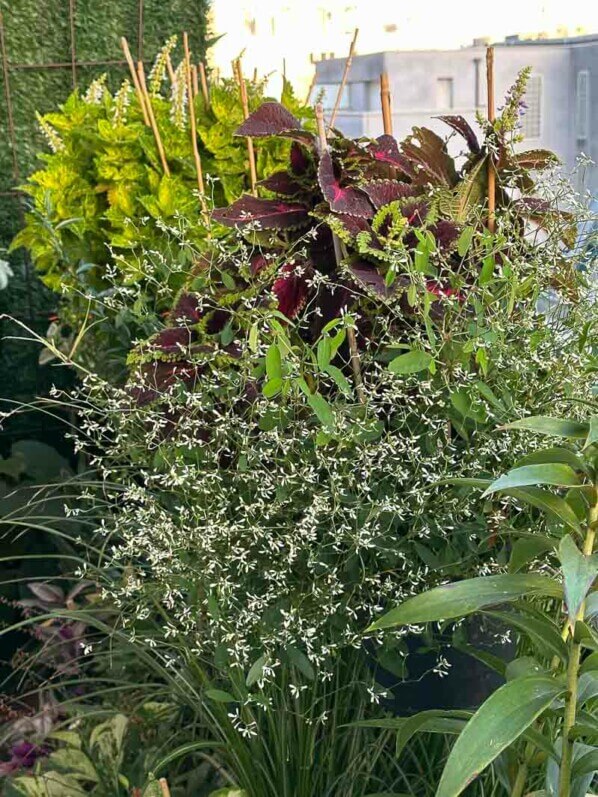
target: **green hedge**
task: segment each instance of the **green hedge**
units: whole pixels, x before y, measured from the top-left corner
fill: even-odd
[[[9,83],[17,144],[16,151],[21,180],[36,167],[36,154],[47,149],[37,125],[35,111],[46,112],[55,109],[73,89],[72,68],[44,68],[43,64],[71,61],[69,3],[64,0],[0,0],[8,60],[10,64]],[[134,58],[139,52],[139,0],[110,0],[109,4],[90,0],[75,0],[74,22],[76,58],[78,62],[122,60],[120,37],[127,36]],[[151,60],[168,36],[187,30],[195,59],[206,55],[208,0],[141,0],[143,11],[142,53],[145,60]],[[4,339],[6,335],[14,334],[16,328],[3,320],[0,324],[0,398],[24,401],[46,391],[51,383],[57,381],[57,371],[50,366],[37,366],[37,351],[34,346]],[[41,333],[45,332],[56,298],[46,291],[33,273],[23,252],[8,257],[15,275],[8,288],[0,292],[0,314],[8,313],[21,319]],[[4,72],[0,71],[0,192],[10,191],[15,185],[8,121]],[[2,194],[0,198],[0,248],[5,249],[20,226],[21,213],[19,200],[15,196]],[[106,72],[110,86],[114,89],[128,72],[125,66],[77,66],[77,86],[84,90],[91,80]],[[7,426],[0,434],[0,454],[10,439],[24,434],[38,436],[51,432],[30,417]],[[19,64],[38,65],[30,69],[14,68]]]

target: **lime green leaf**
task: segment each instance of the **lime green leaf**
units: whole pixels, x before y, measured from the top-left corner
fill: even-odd
[[[436,797],[458,797],[471,782],[505,749],[523,734],[526,729],[548,708],[554,699],[564,692],[564,688],[551,678],[537,676],[510,681],[500,688],[478,709],[456,741],[443,772]]]
[[[263,395],[267,398],[271,398],[278,394],[281,390],[283,386],[283,380],[279,377],[269,379],[263,386],[262,391]]]
[[[49,765],[58,771],[68,774],[75,778],[92,782],[98,782],[99,778],[92,761],[80,750],[73,747],[68,747],[56,750],[50,756],[48,761]]]
[[[574,439],[581,439],[586,438],[589,432],[589,424],[579,422],[572,420],[562,419],[545,416],[531,416],[510,423],[500,428],[505,429],[517,429],[526,430],[549,436],[564,437]]]
[[[471,245],[471,244],[475,230],[473,227],[469,226],[464,228],[459,237],[457,243],[457,249],[459,256],[463,258],[467,253]]]
[[[564,579],[565,600],[567,607],[570,622],[574,623],[584,600],[598,573],[598,557],[585,556],[577,547],[571,536],[567,534],[562,539],[559,546],[559,558],[561,562]]]
[[[339,368],[329,364],[324,370],[334,381],[344,395],[349,396],[352,394],[352,389],[350,383]]]
[[[332,351],[331,339],[327,336],[320,339],[317,346],[317,360],[320,370],[324,371],[330,363]]]
[[[544,576],[533,574],[501,575],[475,578],[438,587],[409,599],[386,614],[369,627],[369,631],[403,625],[413,625],[462,617],[487,607],[515,600],[525,595],[540,595],[550,597],[562,598],[562,588],[556,581]]]
[[[331,406],[321,394],[318,393],[308,394],[307,400],[309,405],[323,426],[329,428],[333,428],[335,423],[334,413]]]
[[[497,479],[485,490],[482,497],[498,492],[503,492],[512,488],[545,484],[556,486],[574,486],[580,484],[580,478],[570,466],[562,463],[546,463],[530,465],[515,468]]]
[[[429,354],[421,350],[413,350],[397,357],[390,362],[388,367],[391,372],[395,374],[410,374],[422,371],[428,369],[433,362],[433,357]]]

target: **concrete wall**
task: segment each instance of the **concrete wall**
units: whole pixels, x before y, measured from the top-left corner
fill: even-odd
[[[379,106],[379,76],[382,71],[388,72],[393,101],[393,127],[396,138],[403,138],[414,125],[424,125],[446,135],[447,128],[432,117],[444,113],[463,114],[475,128],[476,104],[485,114],[486,101],[485,48],[472,47],[453,51],[411,51],[382,53],[355,57],[349,77],[350,108],[339,113],[336,125],[349,136],[376,136],[382,133],[382,121]],[[564,162],[568,170],[573,169],[579,148],[575,133],[575,94],[577,69],[589,69],[591,73],[591,140],[584,149],[593,159],[598,159],[598,39],[578,44],[560,42],[556,43],[497,45],[495,51],[496,104],[500,107],[505,94],[523,67],[532,66],[532,75],[542,76],[542,106],[540,135],[523,141],[522,148],[545,147],[555,152]],[[340,83],[344,64],[343,59],[335,59],[317,64],[317,83]],[[453,108],[442,107],[442,96],[438,84],[439,78],[453,78]],[[598,192],[598,170],[594,168],[588,176],[586,187]]]

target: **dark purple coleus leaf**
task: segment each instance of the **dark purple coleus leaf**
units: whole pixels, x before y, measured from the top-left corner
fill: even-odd
[[[410,161],[400,153],[396,139],[392,135],[384,134],[378,138],[368,146],[368,152],[376,161],[387,164],[399,169],[405,174],[410,177],[415,177],[416,173]]]
[[[475,133],[465,118],[461,115],[444,115],[436,117],[437,118],[445,123],[462,136],[465,140],[471,152],[475,154],[479,154],[481,150],[477,137]]]
[[[258,185],[276,194],[292,197],[296,196],[302,192],[302,187],[287,171],[277,171],[258,183]]]
[[[192,341],[192,337],[193,333],[187,328],[183,326],[179,327],[167,328],[158,333],[149,341],[151,348],[165,354],[181,354],[188,348]]]
[[[200,320],[203,314],[199,297],[196,294],[183,292],[179,297],[173,309],[170,314],[170,319],[171,323],[180,323],[195,324]]]
[[[279,135],[285,131],[301,131],[301,124],[284,106],[277,102],[265,102],[245,120],[241,126],[236,130],[234,135],[239,136],[262,137]]]
[[[282,201],[258,198],[251,195],[244,195],[228,207],[214,210],[212,214],[213,219],[224,226],[241,228],[256,223],[261,229],[272,230],[297,229],[309,225],[310,221],[308,210],[304,205],[296,203],[286,203]]]
[[[296,176],[304,176],[308,170],[310,163],[310,159],[301,144],[296,141],[291,144],[290,159],[291,170]]]
[[[160,398],[161,394],[178,382],[183,383],[185,387],[192,389],[197,381],[205,366],[191,363],[187,361],[179,362],[171,362],[157,361],[143,366],[141,384],[135,384],[131,389],[132,398],[139,405],[145,405]]]
[[[402,154],[411,164],[417,176],[416,181],[420,184],[426,184],[431,182],[436,185],[452,187],[456,185],[458,178],[453,159],[448,154],[445,143],[437,134],[427,128],[414,127],[412,135],[402,142]]]
[[[402,198],[414,196],[415,190],[409,183],[403,183],[393,180],[377,180],[360,185],[360,188],[365,192],[376,209]]]
[[[349,266],[349,271],[358,282],[381,297],[387,298],[391,296],[401,287],[408,282],[408,278],[404,277],[397,277],[391,286],[386,285],[384,277],[375,266],[364,260],[354,260]]]
[[[318,181],[323,194],[329,204],[332,211],[370,219],[373,215],[373,207],[365,194],[353,186],[342,187],[335,174],[334,165],[330,153],[326,151],[321,154],[318,172]]]
[[[452,221],[445,219],[439,219],[430,229],[435,238],[437,245],[439,249],[445,251],[454,247],[459,237],[460,231],[459,227]]]
[[[308,277],[311,271],[311,263],[287,263],[279,270],[278,275],[273,284],[272,289],[277,298],[279,311],[292,320],[296,317],[305,305],[309,292]]]

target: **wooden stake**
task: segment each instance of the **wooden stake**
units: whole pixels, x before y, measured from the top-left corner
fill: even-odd
[[[170,55],[170,53],[166,53],[166,67],[171,85],[174,85],[176,79],[175,77],[175,73]]]
[[[191,67],[192,80],[193,92],[193,97],[196,97],[198,95],[199,91],[198,72],[196,64],[192,64]]]
[[[250,170],[251,192],[255,197],[257,194],[257,176],[255,154],[252,137],[247,136],[247,147]],[[236,66],[237,78],[239,85],[244,118],[247,119],[249,116],[249,110],[247,92],[242,70],[241,58],[235,62]]]
[[[347,327],[347,339],[349,347],[351,364],[354,376],[355,386],[358,399],[362,404],[366,402],[366,397],[364,392],[360,358],[354,329]],[[323,107],[319,102],[315,108],[316,121],[321,152],[323,153],[328,150],[328,142],[325,127]],[[333,242],[336,262],[339,267],[345,253],[344,252],[342,243],[337,235],[333,234]]]
[[[153,133],[162,165],[163,170],[166,175],[170,177],[170,170],[167,162],[163,145],[150,99],[147,89],[143,64],[140,60],[137,66],[139,85],[149,118],[150,125]]]
[[[193,97],[192,76],[188,36],[187,32],[183,32],[183,39],[185,62],[185,69],[188,95],[189,99],[189,113],[193,154],[197,175],[200,202],[202,207],[202,213],[207,227],[209,224],[209,215],[205,197],[205,189],[203,177],[203,172],[198,148],[195,111]]]
[[[391,98],[388,74],[385,72],[380,75],[380,93],[384,134],[393,136],[393,131],[391,107]]]
[[[306,105],[308,105],[310,101],[313,90],[316,84],[317,74],[315,70],[308,89],[308,91],[304,103]]]
[[[162,777],[159,781],[159,783],[162,793],[163,797],[171,797],[171,793],[166,779]]]
[[[344,91],[347,79],[351,66],[355,50],[359,29],[355,28],[353,39],[351,43],[342,78],[337,95],[334,107],[329,122],[328,127],[329,131],[334,125]]]
[[[143,117],[146,126],[150,126],[150,119],[145,104],[145,99],[141,87],[137,71],[134,65],[127,40],[125,37],[121,37],[121,45],[128,65]]]
[[[488,216],[487,225],[490,232],[494,234],[496,225],[496,174],[491,152],[488,157]],[[488,117],[489,123],[493,124],[495,120],[494,79],[494,47],[488,46],[486,53],[487,85]]]
[[[199,72],[201,88],[204,101],[207,109],[210,106],[209,91],[206,72],[205,66],[203,62],[199,62]]]

